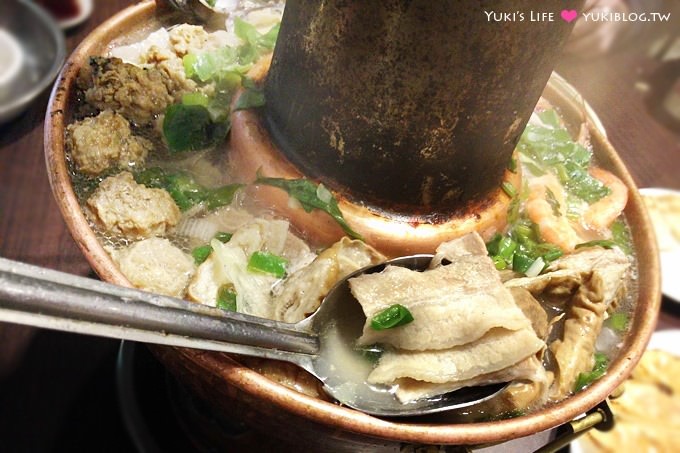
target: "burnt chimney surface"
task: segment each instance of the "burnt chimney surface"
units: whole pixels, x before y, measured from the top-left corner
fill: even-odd
[[[456,212],[483,200],[499,187],[514,148],[549,77],[571,25],[559,17],[561,9],[579,9],[581,0],[515,1],[508,2],[401,0],[366,1],[338,0],[288,0],[272,63],[265,84],[266,103],[262,116],[275,144],[308,177],[317,179],[352,200],[380,210],[420,215]],[[530,13],[553,12],[554,21],[530,21]],[[505,14],[522,11],[524,18]]]

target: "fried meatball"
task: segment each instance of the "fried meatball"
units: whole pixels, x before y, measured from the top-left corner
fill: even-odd
[[[112,167],[118,167],[123,168],[143,165],[148,154],[152,148],[152,144],[149,140],[132,134],[128,121],[120,115],[109,110],[105,110],[95,117],[87,118],[67,126],[66,139],[67,147],[78,170],[91,175],[96,175]]]
[[[174,201],[166,190],[154,188],[148,188],[143,185],[136,183],[131,173],[126,171],[117,175],[108,177],[102,181],[100,185],[88,199],[86,203],[94,221],[102,227],[105,231],[122,235],[128,238],[143,238],[163,235],[178,223],[182,214]]]
[[[113,251],[112,256],[118,264],[121,271],[135,287],[156,293],[177,297],[182,297],[189,279],[194,271],[194,259],[164,238],[147,238],[122,249]]]
[[[84,67],[81,71],[78,78],[78,87],[84,91],[84,96],[87,103],[100,110],[110,109],[120,114],[137,125],[145,125],[151,123],[157,115],[164,112],[168,106],[179,101],[186,88],[183,83],[169,76],[168,72],[154,68],[142,68],[124,62],[117,58],[91,57],[89,65]]]

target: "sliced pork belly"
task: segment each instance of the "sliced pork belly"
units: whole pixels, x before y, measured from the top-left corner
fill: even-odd
[[[364,274],[349,281],[351,291],[361,305],[367,318],[359,344],[365,345],[381,343],[408,350],[441,350],[473,342],[484,336],[492,328],[503,328],[508,330],[531,329],[531,323],[518,307],[508,289],[504,287],[479,235],[474,234],[443,244],[447,264],[420,272],[390,265],[382,273]],[[371,328],[371,320],[376,314],[394,304],[400,304],[408,308],[414,319],[412,323],[393,329],[378,331]]]
[[[375,384],[397,385],[396,395],[403,402],[453,391],[463,387],[518,380],[543,382],[542,388],[548,387],[540,356],[546,345],[532,328],[532,320],[541,331],[545,331],[547,322],[545,313],[536,312],[532,306],[533,298],[524,290],[514,290],[526,300],[521,301],[526,311],[537,319],[529,319],[511,293],[503,284],[480,236],[473,233],[440,245],[429,269],[419,272],[390,265],[381,273],[361,275],[348,281],[352,292],[361,305],[367,319],[359,344],[381,343],[389,346],[368,377],[368,382]],[[372,316],[395,304],[400,304],[408,308],[414,318],[412,322],[395,328],[377,331],[371,327]]]
[[[512,331],[504,329],[494,329],[475,342],[443,351],[386,351],[382,356],[377,366],[368,377],[369,383],[392,383],[401,378],[410,378],[431,383],[460,383],[507,368],[538,352],[545,345],[530,328]]]
[[[422,381],[410,378],[401,378],[396,381],[398,387],[395,394],[400,401],[405,403],[419,399],[443,394],[467,387],[514,381],[510,388],[517,389],[520,385],[524,389],[531,389],[531,394],[526,397],[524,401],[512,401],[513,408],[517,408],[520,403],[525,407],[536,401],[543,400],[552,378],[551,374],[547,373],[540,360],[535,354],[518,363],[506,368],[487,374],[481,375],[462,381],[455,381],[439,384]]]

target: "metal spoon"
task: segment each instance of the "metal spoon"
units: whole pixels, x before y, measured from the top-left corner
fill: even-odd
[[[341,403],[368,414],[393,417],[414,416],[463,408],[490,399],[502,390],[506,384],[466,388],[443,395],[406,404],[401,403],[387,390],[371,386],[364,381],[372,365],[351,348],[361,334],[365,318],[361,308],[349,291],[348,279],[362,273],[380,272],[388,264],[423,270],[430,263],[431,255],[418,255],[394,259],[382,264],[361,269],[340,281],[330,292],[314,315],[297,324],[282,323],[192,303],[184,300],[154,294],[0,258],[0,321],[79,333],[166,345],[218,351],[288,361],[300,366],[323,382],[325,391]]]

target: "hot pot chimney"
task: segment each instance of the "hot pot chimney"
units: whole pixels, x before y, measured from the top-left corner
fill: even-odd
[[[266,82],[265,124],[277,146],[302,172],[351,198],[379,209],[419,215],[443,214],[463,209],[472,201],[481,201],[498,187],[514,148],[549,77],[561,47],[572,27],[560,17],[560,10],[580,7],[580,0],[516,1],[511,2],[404,0],[359,1],[343,0],[288,0],[275,53]]]

